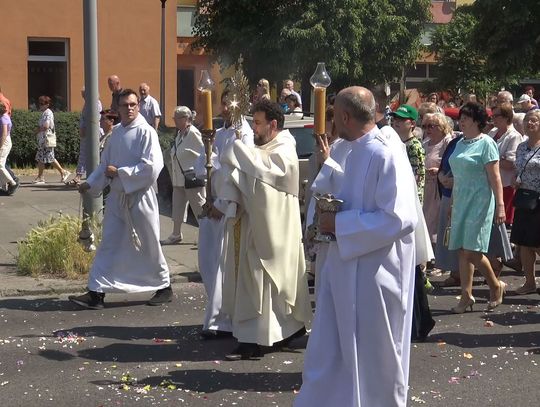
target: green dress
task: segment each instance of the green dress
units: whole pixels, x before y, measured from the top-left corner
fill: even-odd
[[[485,168],[486,163],[498,161],[499,157],[498,149],[494,139],[484,134],[469,140],[463,139],[458,142],[454,151],[450,157],[449,161],[454,180],[453,193],[453,204],[451,218],[451,226],[449,250],[464,249],[486,253],[488,249],[494,216],[495,202],[494,197]]]

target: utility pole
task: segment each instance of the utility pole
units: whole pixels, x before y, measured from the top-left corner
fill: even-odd
[[[85,87],[85,103],[86,115],[85,119],[84,140],[80,141],[86,143],[86,155],[85,166],[87,177],[95,170],[99,164],[99,134],[98,89],[98,47],[97,24],[97,0],[83,0],[83,19],[84,41],[84,65]],[[88,217],[97,215],[101,210],[102,206],[102,198],[94,198],[86,192],[83,196],[83,220]]]

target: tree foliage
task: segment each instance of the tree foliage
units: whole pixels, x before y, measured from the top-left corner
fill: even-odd
[[[472,11],[478,20],[473,32],[476,47],[486,58],[491,71],[499,77],[508,77],[516,75],[526,76],[539,73],[540,59],[540,0],[477,0],[472,7]]]
[[[482,96],[496,90],[500,85],[499,79],[492,74],[486,61],[486,55],[477,46],[477,39],[475,35],[478,20],[471,6],[464,6],[457,9],[450,23],[437,27],[432,37],[431,49],[436,55],[438,71],[437,84],[440,89],[449,89],[455,92],[472,92]]]
[[[317,62],[324,61],[336,87],[357,83],[366,84],[399,77],[401,68],[414,62],[420,46],[419,39],[425,22],[429,20],[430,0],[403,0],[398,2],[387,0],[201,0],[195,26],[195,35],[199,37],[196,44],[209,50],[222,65],[228,66],[235,62],[241,53],[244,57],[244,66],[248,77],[252,82],[263,76],[272,81],[279,81],[290,75],[306,79],[314,71]]]

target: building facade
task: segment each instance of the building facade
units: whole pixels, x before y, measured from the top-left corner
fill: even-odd
[[[53,0],[25,0],[21,2],[3,2],[1,10],[2,18],[2,39],[0,51],[3,57],[0,66],[0,86],[15,108],[24,109],[35,107],[37,97],[44,95],[52,96],[54,109],[79,111],[84,103],[80,93],[84,79],[83,1]],[[138,89],[140,82],[147,82],[151,88],[150,93],[159,99],[161,52],[161,0],[115,0],[111,1],[97,1],[98,35],[99,94],[104,106],[109,106],[111,97],[106,78],[114,73],[120,77],[122,87]],[[177,101],[177,0],[170,0],[165,3],[165,61],[165,101],[166,111],[171,112]]]

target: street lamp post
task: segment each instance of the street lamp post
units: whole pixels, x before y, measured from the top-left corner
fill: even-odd
[[[161,113],[163,120],[160,122],[165,126],[165,116],[166,118],[165,109],[165,5],[167,0],[160,0],[161,4],[161,54],[160,77],[160,107]]]

